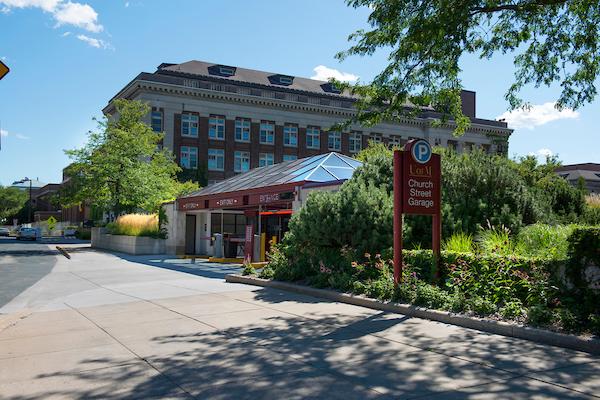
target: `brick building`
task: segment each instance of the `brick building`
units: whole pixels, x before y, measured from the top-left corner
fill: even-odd
[[[472,125],[461,138],[452,137],[453,125],[432,126],[432,122],[440,116],[432,109],[424,109],[418,118],[405,118],[393,123],[384,123],[369,128],[354,126],[346,132],[328,132],[328,127],[352,117],[355,99],[327,82],[198,61],[191,61],[180,64],[161,64],[155,73],[140,73],[120,91],[102,111],[107,115],[114,115],[113,99],[124,98],[145,101],[153,107],[147,122],[157,131],[165,131],[164,146],[172,150],[182,168],[207,170],[208,183],[212,183],[256,167],[333,151],[352,156],[373,141],[403,145],[409,138],[425,138],[435,145],[448,146],[465,152],[476,145],[490,152],[506,154],[508,150],[508,138],[512,132],[504,122],[476,118],[475,92],[466,91],[462,93],[464,114],[471,118]]]

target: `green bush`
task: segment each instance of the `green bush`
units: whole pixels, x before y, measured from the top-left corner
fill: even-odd
[[[416,294],[415,298],[413,302],[416,305],[434,309],[445,309],[450,302],[450,295],[446,292],[439,288],[425,283],[419,283],[416,288]]]
[[[496,308],[495,303],[485,298],[479,296],[475,296],[467,300],[467,307],[477,315],[480,316],[486,316],[496,313]]]
[[[242,275],[247,276],[252,276],[256,275],[256,271],[254,267],[250,263],[246,263],[244,266],[242,273]]]
[[[583,292],[586,291],[591,282],[587,281],[584,276],[584,269],[590,265],[600,266],[600,226],[594,227],[588,227],[580,226],[573,229],[572,233],[568,239],[568,248],[567,253],[569,258],[568,267],[568,273],[569,277],[576,288]]]
[[[576,225],[558,225],[534,224],[526,227],[521,230],[516,238],[518,252],[526,256],[547,258],[563,260],[567,258],[568,240]]]
[[[517,299],[518,300],[511,300],[506,303],[499,309],[499,313],[503,318],[508,319],[516,319],[524,315],[525,311],[521,301]]]
[[[261,270],[259,274],[259,278],[266,279],[272,279],[274,276],[274,270],[271,265],[265,265]]]
[[[498,227],[489,226],[488,229],[484,229],[479,233],[477,242],[482,253],[487,254],[497,254],[510,256],[515,254],[515,247],[510,236],[510,230],[504,226]]]
[[[553,311],[545,305],[538,304],[532,306],[527,309],[527,319],[528,323],[534,326],[545,326],[549,325],[554,321],[555,317]]]
[[[91,240],[91,231],[90,229],[86,229],[78,228],[75,233],[75,237],[78,239],[83,240]]]

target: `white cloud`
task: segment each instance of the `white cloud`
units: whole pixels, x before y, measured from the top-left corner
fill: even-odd
[[[106,49],[110,48],[110,45],[106,42],[100,39],[89,37],[85,35],[81,34],[76,36],[78,37],[76,38],[84,42],[93,47],[98,48]]]
[[[65,37],[66,37],[72,34],[70,33],[72,32],[68,31],[66,32],[65,32],[60,36]]]
[[[534,105],[529,108],[523,108],[511,111],[507,111],[496,118],[507,122],[510,128],[523,128],[531,130],[538,126],[540,126],[556,120],[565,119],[575,119],[579,118],[579,113],[569,108],[565,108],[559,111],[555,106],[556,102],[549,102],[539,105]]]
[[[540,162],[545,162],[547,158],[552,157],[556,154],[551,150],[547,148],[542,148],[534,152],[529,152],[528,155],[536,157]]]
[[[130,4],[129,2],[125,2],[124,6],[126,7],[124,8],[128,8]]]
[[[13,136],[18,139],[22,140],[26,140],[30,138],[26,136],[21,134],[9,134],[8,130],[0,129],[0,136],[3,137]]]
[[[325,65],[319,65],[314,68],[315,74],[310,78],[313,79],[326,81],[333,78],[339,81],[350,82],[356,81],[359,77],[353,74],[345,72],[342,72],[338,70],[324,66]]]
[[[72,25],[86,30],[92,32],[97,33],[103,31],[103,26],[98,23],[98,14],[90,5],[74,2],[62,0],[0,0],[0,5],[3,6],[2,11],[7,12],[14,8],[39,8],[46,12],[50,12],[57,23],[56,26],[68,25]]]

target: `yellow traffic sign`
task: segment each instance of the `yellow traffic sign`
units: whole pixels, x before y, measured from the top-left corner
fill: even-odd
[[[10,70],[1,60],[0,63],[0,79],[2,79]]]

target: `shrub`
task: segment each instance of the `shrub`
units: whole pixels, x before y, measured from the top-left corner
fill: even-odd
[[[536,326],[545,326],[551,324],[554,320],[554,312],[545,305],[538,304],[532,306],[528,308],[527,313],[527,320],[531,325]]]
[[[116,221],[107,225],[109,232],[116,235],[138,236],[161,237],[161,233],[159,228],[158,217],[156,214],[126,214],[118,217]]]
[[[563,260],[567,258],[568,241],[567,240],[575,227],[574,225],[559,225],[533,224],[522,229],[517,236],[517,246],[518,252],[526,256],[550,258]]]
[[[444,242],[443,249],[447,251],[461,252],[466,253],[472,252],[474,248],[472,235],[461,232],[458,232],[453,234]]]
[[[459,290],[455,288],[454,293],[451,294],[448,305],[448,309],[453,312],[462,312],[466,310],[468,306],[467,299],[465,294]]]
[[[91,240],[91,230],[89,229],[84,229],[78,228],[75,233],[75,237],[78,239],[83,240]]]
[[[467,300],[467,307],[477,315],[482,316],[486,316],[495,313],[496,308],[493,302],[485,298],[479,296],[475,296]]]
[[[597,336],[600,336],[600,314],[590,314],[588,318],[589,322],[590,331]]]
[[[415,305],[423,306],[429,308],[438,309],[442,309],[447,307],[450,302],[450,295],[446,292],[439,288],[425,283],[421,283],[416,285],[416,294],[414,302]]]
[[[591,282],[588,282],[583,275],[585,268],[590,265],[600,266],[600,227],[587,227],[581,226],[575,228],[568,239],[568,249],[567,251],[569,259],[568,266],[568,273],[570,278],[576,289],[583,291],[588,287]]]
[[[575,331],[579,330],[581,326],[576,315],[568,308],[560,308],[558,311],[558,319],[562,328],[567,331]]]
[[[504,306],[499,309],[499,313],[503,318],[508,319],[516,319],[524,315],[525,311],[521,301],[517,299],[504,303]]]
[[[272,279],[274,276],[274,270],[271,265],[267,264],[269,265],[264,266],[260,272],[259,275],[260,278],[265,279]]]
[[[242,275],[247,276],[252,276],[256,275],[256,271],[254,267],[249,263],[245,263],[244,266],[242,273]]]

